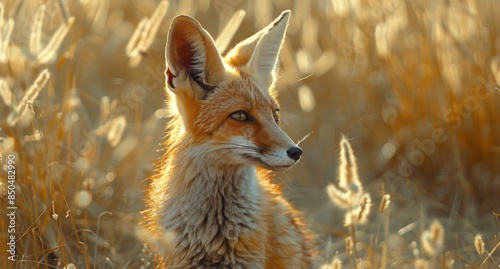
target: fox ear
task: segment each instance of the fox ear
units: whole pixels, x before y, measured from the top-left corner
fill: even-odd
[[[251,37],[240,43],[228,54],[229,61],[236,66],[245,65],[249,70],[264,87],[269,87],[274,83],[275,79],[279,53],[281,49],[284,40],[284,36],[287,28],[291,11],[287,10],[282,13],[275,21]]]
[[[167,84],[172,91],[176,92],[176,86],[184,80],[191,79],[207,92],[196,94],[201,98],[204,96],[219,83],[224,80],[226,74],[223,62],[220,54],[215,45],[214,41],[205,29],[194,19],[185,15],[181,15],[174,18],[170,27],[166,46],[167,76]]]
[[[264,34],[269,30],[265,28],[250,37],[240,42],[225,55],[225,58],[231,65],[239,67],[245,66],[249,61],[258,43]]]

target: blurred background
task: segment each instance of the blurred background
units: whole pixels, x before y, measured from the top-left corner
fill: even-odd
[[[316,231],[324,258],[347,257],[343,239],[349,232],[343,225],[343,211],[332,204],[325,191],[326,185],[337,181],[340,137],[347,136],[357,157],[360,178],[374,205],[367,224],[358,228],[357,238],[375,249],[382,222],[392,268],[409,268],[412,260],[420,257],[415,246],[422,231],[436,218],[446,230],[444,260],[455,260],[453,267],[482,263],[483,259],[474,252],[473,237],[482,232],[488,250],[496,245],[499,237],[500,187],[500,19],[500,2],[493,0],[384,1],[380,0],[255,1],[229,0],[198,1],[40,0],[32,1],[0,0],[0,152],[3,159],[0,182],[2,212],[7,206],[7,156],[16,155],[17,187],[17,263],[8,262],[5,251],[0,252],[1,268],[63,267],[71,263],[79,267],[116,268],[149,268],[153,262],[148,247],[143,245],[142,232],[138,224],[147,177],[154,173],[154,163],[162,154],[161,142],[165,134],[164,51],[166,36],[171,21],[177,14],[188,14],[196,18],[214,38],[222,52],[264,27],[284,10],[291,9],[292,15],[281,57],[278,87],[284,130],[296,141],[306,138],[300,145],[305,152],[301,162],[288,171],[276,174],[276,183],[281,185],[286,196],[303,214],[312,230]],[[390,217],[378,213],[378,203],[385,192],[391,195]],[[6,232],[9,220],[4,215],[0,221],[0,229]],[[0,238],[1,250],[7,243],[7,234],[2,232]],[[492,259],[498,264],[500,260],[497,252]]]

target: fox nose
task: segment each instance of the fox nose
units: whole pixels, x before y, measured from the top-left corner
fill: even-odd
[[[299,160],[301,155],[302,155],[303,151],[298,147],[292,147],[286,151],[289,158],[290,158],[296,161]]]

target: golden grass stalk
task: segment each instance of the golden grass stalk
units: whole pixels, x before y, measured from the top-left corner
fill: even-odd
[[[126,48],[126,53],[129,58],[129,67],[136,67],[142,58],[141,54],[146,52],[149,48],[153,42],[160,25],[168,10],[169,4],[168,0],[163,0],[158,6],[150,18],[143,18],[138,25],[135,30],[128,42]]]
[[[500,84],[500,56],[495,56],[491,61],[490,66],[491,72],[492,72],[496,82],[499,84]]]
[[[241,24],[246,14],[247,13],[243,10],[237,10],[233,15],[215,41],[215,43],[220,52],[223,53],[227,48],[231,40]]]
[[[112,123],[113,125],[113,120],[109,120],[99,126],[95,131],[95,134],[100,137],[102,137],[106,135],[109,131],[111,128]]]
[[[29,45],[30,49],[30,52],[34,55],[35,55],[40,51],[41,45],[42,32],[43,20],[45,17],[46,6],[45,5],[41,5],[35,15],[35,19],[33,20],[33,24],[31,28],[30,41]]]
[[[107,139],[112,147],[114,147],[119,144],[126,126],[126,120],[124,116],[119,116],[113,120],[108,133],[107,134]]]
[[[37,97],[40,92],[50,77],[50,73],[47,68],[41,71],[41,72],[25,94],[19,103],[9,115],[7,119],[8,125],[12,127],[21,119],[29,108],[29,104],[33,102]]]
[[[348,255],[352,255],[353,254],[354,246],[354,241],[352,237],[350,236],[349,236],[345,238],[346,250],[346,251]]]
[[[103,124],[98,128],[97,128],[95,132],[97,136],[102,136],[106,135],[106,138],[110,144],[110,145],[114,147],[114,146],[118,145],[121,140],[122,135],[126,126],[126,120],[124,116],[119,116],[117,117],[112,119]]]
[[[443,247],[444,231],[443,227],[439,221],[435,220],[431,225],[428,230],[424,231],[421,236],[422,249],[427,255],[431,257],[435,257],[441,253]]]
[[[145,35],[146,30],[147,32],[147,27],[149,27],[149,19],[147,18],[142,18],[138,24],[127,44],[125,50],[127,56],[131,57],[135,56],[138,52],[137,48],[139,44],[141,37],[141,36]]]
[[[386,242],[384,241],[385,242],[381,242],[380,247],[381,245],[381,252],[380,257],[381,261],[380,268],[384,269],[385,267],[386,269],[388,261],[387,256],[388,258],[387,253],[388,247]]]
[[[141,42],[140,45],[142,50],[145,51],[150,47],[158,30],[160,25],[168,10],[169,5],[169,1],[165,0],[164,0],[160,2],[158,6],[149,20],[149,27],[147,30],[146,34],[142,40],[141,38]]]
[[[60,46],[63,40],[68,33],[75,21],[74,17],[70,17],[67,24],[64,24],[59,27],[47,44],[36,56],[36,63],[41,64],[45,64],[49,63],[53,61]]]
[[[363,187],[359,179],[358,173],[358,169],[356,159],[351,146],[347,138],[343,136],[340,142],[340,152],[339,175],[339,186],[344,189],[352,193],[362,193]]]
[[[14,20],[12,19],[8,19],[6,23],[1,26],[0,31],[0,63],[4,63],[7,62],[9,54],[8,50],[11,39],[12,32],[14,27]]]
[[[103,122],[109,118],[110,112],[110,99],[108,96],[104,96],[101,98],[100,107],[100,120]]]
[[[4,103],[7,107],[10,107],[12,104],[12,93],[9,87],[8,83],[5,78],[0,78],[0,99],[2,99]]]
[[[481,234],[477,234],[474,238],[474,245],[476,250],[479,255],[482,255],[485,251],[485,244],[484,242]]]
[[[0,2],[0,30],[3,25],[3,20],[4,10],[4,6],[2,2]]]
[[[61,12],[63,15],[64,21],[65,19],[65,24],[69,24],[71,19],[69,13],[70,15],[69,10],[67,6],[67,4],[65,0],[58,0],[58,3],[61,10]]]
[[[140,47],[141,39],[146,35],[147,31],[150,26],[149,18],[144,18],[139,22],[126,47],[126,54],[129,58],[129,67],[133,67],[137,66],[141,59],[142,58],[141,53],[143,52]]]

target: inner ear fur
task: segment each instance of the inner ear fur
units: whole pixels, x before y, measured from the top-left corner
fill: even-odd
[[[278,58],[284,39],[285,34],[288,24],[291,11],[283,11],[281,15],[265,28],[243,41],[237,44],[225,57],[226,61],[232,65],[246,69],[248,73],[255,77],[264,87],[269,88],[273,85],[276,79],[276,71],[278,63]]]

